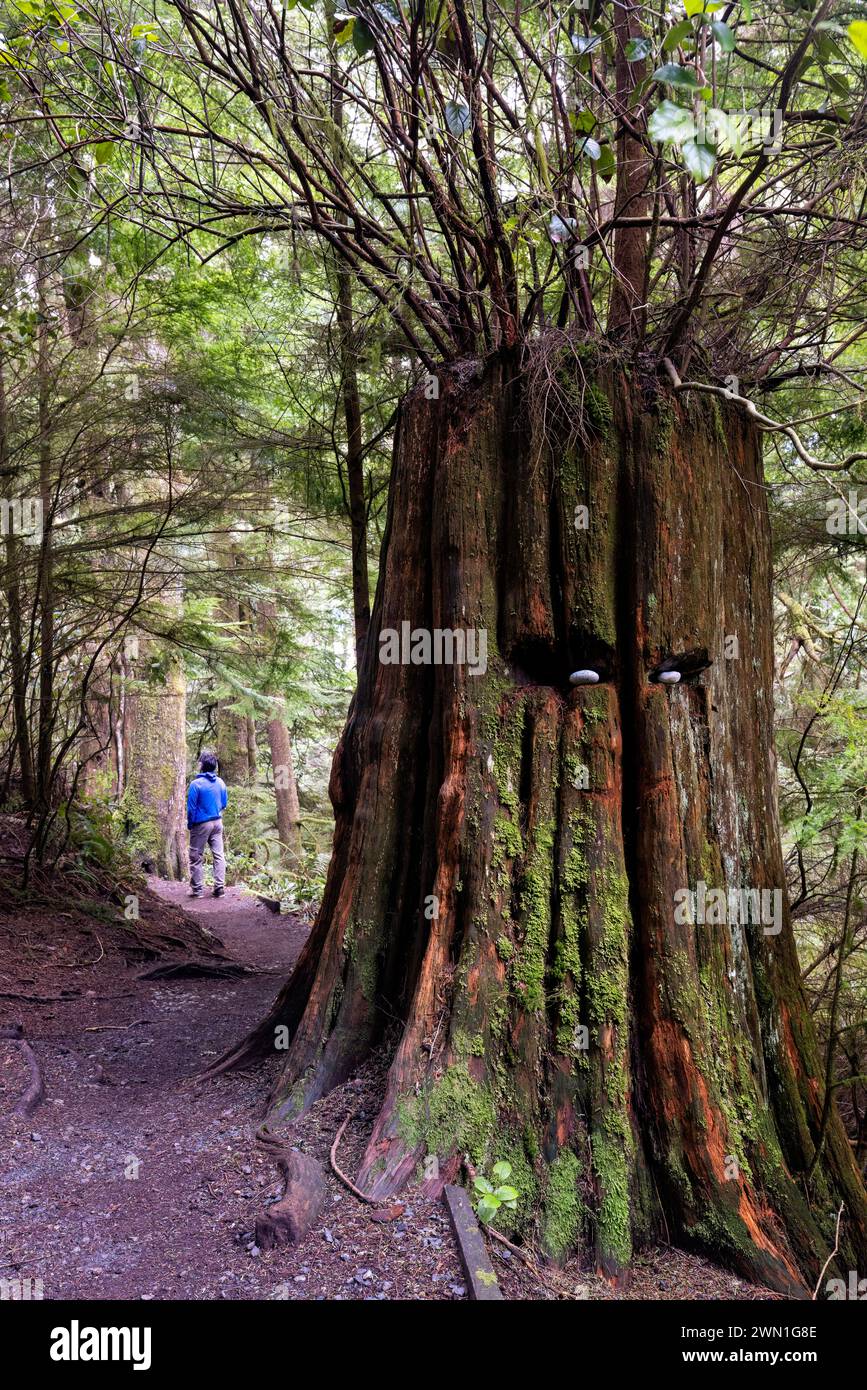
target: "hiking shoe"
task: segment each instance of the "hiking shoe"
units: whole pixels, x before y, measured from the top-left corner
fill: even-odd
[[[222,887],[215,887],[213,891],[213,897],[222,897],[226,890]]]
[[[199,899],[203,898],[204,894],[202,891],[191,890],[188,896],[191,898]]]

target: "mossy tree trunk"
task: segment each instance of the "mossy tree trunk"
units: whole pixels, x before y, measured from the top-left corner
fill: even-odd
[[[804,1295],[833,1246],[837,1205],[846,1205],[841,1267],[863,1269],[867,1254],[864,1191],[836,1116],[811,1183],[806,1181],[822,1110],[821,1070],[786,911],[775,935],[761,923],[679,924],[675,893],[684,888],[784,888],[773,756],[770,538],[758,437],[734,409],[695,397],[675,400],[657,384],[541,350],[535,363],[460,364],[441,375],[438,401],[413,392],[402,409],[381,571],[368,644],[331,780],[337,832],[324,900],[306,949],[268,1019],[220,1065],[230,1065],[274,1047],[276,1025],[288,1024],[292,1042],[271,1100],[272,1120],[288,1120],[349,1075],[383,1038],[394,1042],[388,1089],[357,1179],[370,1194],[384,1198],[420,1171],[431,1191],[457,1176],[465,1153],[479,1167],[508,1159],[521,1199],[511,1229],[533,1235],[554,1259],[577,1249],[615,1278],[638,1243],[664,1233],[776,1288]],[[487,668],[381,663],[380,633],[412,627],[487,631]],[[714,664],[672,687],[649,680],[653,667],[675,653],[705,650]],[[568,674],[581,666],[598,671],[598,686],[570,686]]]

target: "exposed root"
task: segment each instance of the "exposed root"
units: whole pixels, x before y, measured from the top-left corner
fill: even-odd
[[[297,1245],[303,1240],[315,1223],[326,1197],[326,1183],[321,1165],[308,1155],[287,1146],[263,1126],[256,1135],[257,1142],[270,1152],[283,1180],[283,1195],[256,1223],[256,1244],[264,1251],[285,1244]]]
[[[337,1155],[339,1144],[346,1128],[355,1111],[348,1112],[336,1134],[330,1150],[330,1164],[333,1171],[340,1181],[360,1200],[368,1204],[376,1206],[380,1205],[379,1199],[367,1195],[356,1186],[339,1167],[337,1161]]]
[[[30,1044],[25,1038],[23,1025],[18,1024],[0,1029],[0,1038],[16,1042],[29,1068],[30,1082],[14,1109],[13,1114],[25,1117],[31,1116],[42,1102],[45,1096],[45,1086],[39,1062]]]
[[[160,965],[141,973],[138,978],[144,980],[202,978],[229,978],[281,972],[264,971],[230,962],[225,964],[215,965],[193,961],[166,964]]]
[[[59,994],[48,996],[31,995],[12,992],[6,992],[0,991],[0,999],[12,1000],[18,1002],[45,1004],[57,1002],[66,1002],[80,997],[82,991],[77,990],[64,990]]]

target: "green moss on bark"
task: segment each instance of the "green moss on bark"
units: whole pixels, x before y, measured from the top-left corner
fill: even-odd
[[[541,1242],[544,1252],[551,1258],[560,1260],[577,1248],[581,1229],[585,1216],[584,1206],[579,1187],[582,1169],[579,1158],[571,1149],[562,1148],[548,1169],[541,1223]]]

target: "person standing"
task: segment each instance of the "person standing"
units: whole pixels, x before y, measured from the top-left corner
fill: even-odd
[[[217,774],[218,759],[211,750],[202,750],[199,761],[199,771],[189,786],[187,800],[187,816],[190,850],[191,897],[200,898],[204,895],[203,876],[205,848],[210,848],[213,861],[214,883],[213,896],[222,897],[225,891],[225,862],[223,844],[222,812],[227,805],[228,797],[226,785]]]

